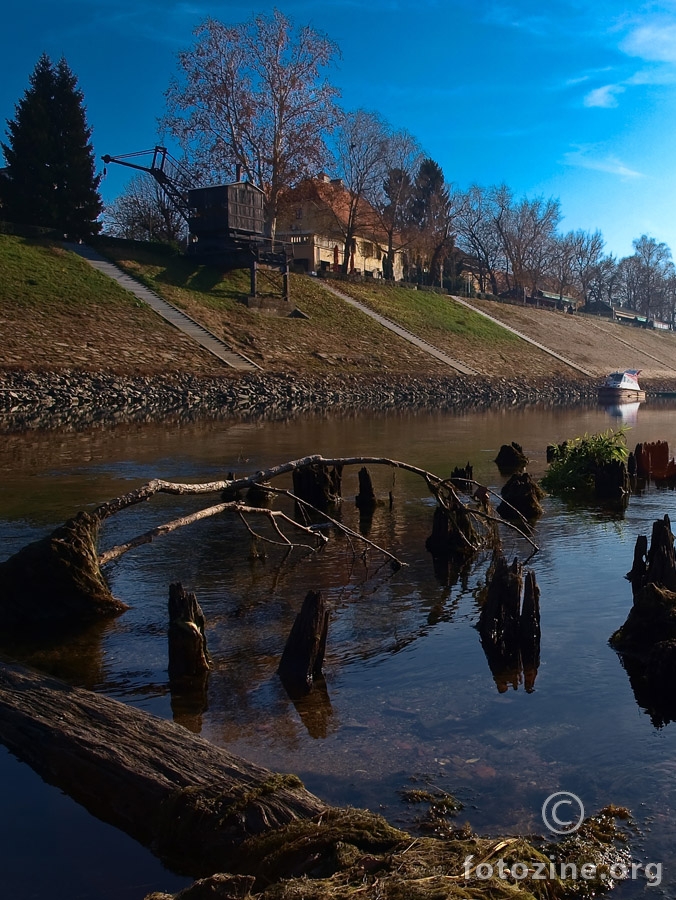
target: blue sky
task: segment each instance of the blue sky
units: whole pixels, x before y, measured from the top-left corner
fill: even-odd
[[[632,253],[632,240],[645,233],[668,244],[676,255],[676,2],[630,3],[619,0],[584,0],[491,2],[487,0],[335,0],[324,3],[284,0],[275,3],[136,0],[27,0],[8,5],[0,32],[0,126],[12,115],[40,53],[66,58],[84,93],[97,156],[142,150],[157,143],[157,120],[164,108],[163,94],[174,72],[176,52],[192,45],[192,28],[209,16],[234,24],[276,6],[300,24],[312,24],[339,44],[343,57],[329,77],[341,90],[344,109],[376,109],[396,127],[409,129],[443,168],[447,180],[461,188],[506,182],[517,195],[558,197],[564,217],[562,229],[602,230],[608,251],[620,257]],[[122,169],[111,166],[101,189],[105,202],[116,198],[129,177]]]

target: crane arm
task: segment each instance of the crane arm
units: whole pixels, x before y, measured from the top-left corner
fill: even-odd
[[[117,164],[150,174],[160,186],[183,218],[188,222],[189,214],[188,192],[192,186],[189,174],[170,155],[165,147],[157,146],[151,149],[114,156],[108,154],[101,157],[105,165],[112,163]],[[152,154],[152,160],[148,166],[131,160],[146,157]]]

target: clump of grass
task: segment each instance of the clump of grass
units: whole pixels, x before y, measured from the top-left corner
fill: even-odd
[[[572,492],[588,492],[594,490],[596,472],[604,466],[617,462],[626,463],[628,456],[626,433],[626,426],[617,430],[609,429],[604,432],[593,435],[588,434],[563,443],[556,447],[548,470],[542,480],[542,485],[547,491],[557,494]]]

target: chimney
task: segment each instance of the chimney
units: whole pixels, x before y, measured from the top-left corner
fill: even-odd
[[[236,182],[240,182],[242,179],[242,166],[240,163],[236,164]]]

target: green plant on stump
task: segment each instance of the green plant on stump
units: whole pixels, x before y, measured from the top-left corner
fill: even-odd
[[[593,435],[585,435],[555,446],[549,469],[540,483],[549,493],[558,494],[573,492],[589,492],[594,490],[596,475],[603,467],[615,463],[626,463],[628,456],[626,433],[627,429],[625,425],[616,431],[612,429]]]

